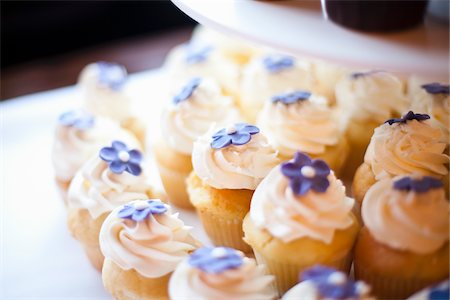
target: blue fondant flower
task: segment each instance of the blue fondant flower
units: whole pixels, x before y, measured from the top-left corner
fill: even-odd
[[[125,68],[121,65],[115,63],[105,62],[96,62],[99,69],[99,80],[98,78],[100,84],[109,88],[113,90],[120,90],[123,86],[127,78],[127,73]]]
[[[431,300],[446,300],[450,299],[449,290],[449,280],[447,279],[442,283],[435,286],[430,289],[428,299]]]
[[[198,249],[189,257],[188,262],[191,266],[195,267],[207,273],[211,273],[215,274],[223,272],[227,270],[234,269],[240,267],[243,263],[243,257],[242,253],[234,249],[226,247],[204,247]]]
[[[85,130],[93,127],[94,126],[95,120],[93,116],[81,110],[73,110],[64,113],[59,116],[59,122],[64,126],[70,127],[74,127],[81,130]]]
[[[174,96],[173,101],[174,104],[177,104],[190,98],[192,94],[195,90],[200,84],[201,82],[201,78],[196,77],[196,78],[191,79],[181,90],[178,94]]]
[[[259,128],[255,126],[244,123],[237,123],[232,126],[227,127],[220,130],[215,133],[212,137],[211,147],[215,149],[220,149],[228,146],[232,144],[235,145],[243,145],[247,143],[251,140],[251,135],[259,133]]]
[[[301,196],[306,194],[310,190],[321,193],[325,193],[329,186],[329,182],[327,178],[331,171],[328,165],[322,160],[317,159],[313,160],[307,155],[298,151],[294,157],[293,161],[286,162],[281,165],[281,171],[283,175],[289,178],[289,185],[294,194]]]
[[[360,281],[356,282],[348,278],[347,275],[342,272],[332,268],[318,265],[317,265],[304,271],[301,275],[300,280],[304,281],[308,280],[314,284],[322,298],[333,299],[355,299],[364,294],[368,294],[370,289],[367,285]]]
[[[407,123],[407,121],[415,120],[419,121],[423,121],[431,118],[430,117],[428,114],[415,114],[414,112],[410,111],[408,113],[404,115],[400,118],[396,118],[390,119],[384,122],[390,125],[391,125],[395,123],[403,123],[403,124]]]
[[[361,72],[355,72],[350,74],[350,76],[352,79],[356,79],[372,75],[376,73],[382,72],[384,71],[378,70],[369,70],[371,71]]]
[[[186,45],[185,49],[186,53],[185,59],[188,64],[194,64],[201,63],[207,60],[209,56],[213,49],[214,48],[210,45],[206,45],[194,44],[193,43]]]
[[[274,73],[290,68],[294,66],[294,58],[290,56],[276,55],[270,55],[272,56],[268,56],[263,59],[263,63],[265,67],[269,72]]]
[[[450,86],[448,85],[443,84],[434,82],[436,83],[430,83],[422,85],[421,87],[427,91],[427,93],[432,94],[447,94],[447,96],[450,92]]]
[[[111,147],[105,147],[101,149],[99,155],[101,159],[107,162],[111,171],[117,174],[120,174],[126,171],[133,175],[138,176],[142,170],[140,164],[142,157],[141,152],[135,149],[129,151],[127,147],[122,141],[113,141]]]
[[[158,214],[162,214],[167,211],[167,207],[161,201],[149,200],[141,200],[137,201],[132,202],[134,203],[126,204],[118,213],[118,217],[125,219],[130,219],[139,222],[147,218],[151,214],[153,215]]]
[[[276,95],[271,98],[271,101],[274,103],[280,102],[287,105],[299,102],[300,101],[308,100],[311,96],[311,93],[307,91],[302,90],[298,90],[296,91],[282,94]]]
[[[439,179],[429,176],[425,176],[419,179],[415,179],[408,176],[395,181],[393,186],[395,190],[406,191],[413,191],[419,193],[423,193],[427,192],[431,189],[434,189],[443,187],[443,183]]]

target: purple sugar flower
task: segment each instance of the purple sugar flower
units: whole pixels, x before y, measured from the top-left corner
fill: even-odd
[[[276,95],[271,98],[271,101],[274,103],[280,102],[287,105],[299,102],[300,101],[308,100],[311,96],[311,93],[307,91],[302,90],[298,90],[296,91],[282,94]]]
[[[294,65],[294,58],[290,56],[278,55],[270,55],[272,56],[268,56],[263,59],[263,63],[266,69],[267,70],[271,73],[276,73],[281,71],[285,69],[292,68]]]
[[[173,101],[174,104],[178,104],[181,102],[186,100],[191,97],[196,88],[200,85],[201,81],[201,78],[196,77],[196,78],[191,79],[181,90],[178,94],[174,96]]]
[[[421,87],[426,90],[427,93],[432,94],[444,94],[448,95],[450,92],[450,86],[448,85],[443,84],[434,82],[435,83],[430,83],[422,85]]]
[[[294,159],[281,165],[281,171],[283,175],[289,178],[289,185],[294,194],[301,196],[306,194],[308,191],[313,190],[319,193],[325,193],[330,184],[327,178],[331,171],[328,165],[322,160],[317,159],[313,160],[307,155],[298,151],[294,157]]]
[[[234,249],[226,247],[204,247],[198,249],[189,257],[188,262],[190,265],[203,271],[207,273],[211,273],[216,274],[221,273],[228,270],[233,269],[240,267],[243,263],[243,257],[242,253]]]
[[[402,191],[412,191],[418,193],[423,193],[427,192],[431,189],[443,188],[443,184],[439,179],[432,177],[428,176],[424,176],[419,179],[414,179],[408,176],[406,176],[394,182],[394,189]]]
[[[132,202],[134,203],[126,204],[118,213],[118,217],[125,219],[130,219],[138,222],[142,221],[147,218],[150,214],[155,215],[162,214],[167,211],[167,207],[161,201],[149,200],[141,200],[137,201]]]
[[[201,63],[207,60],[210,54],[213,50],[213,46],[209,45],[191,44],[193,43],[186,45],[185,49],[186,51],[185,61],[189,64],[194,64]]]
[[[113,173],[120,174],[126,171],[134,176],[138,176],[142,171],[140,164],[142,157],[141,152],[135,149],[129,151],[127,147],[122,141],[113,141],[111,147],[105,147],[101,149],[99,154],[100,158],[108,163],[110,169]]]
[[[361,72],[355,72],[350,74],[350,76],[352,79],[356,79],[372,75],[381,72],[385,72],[381,70],[369,70],[371,71]]]
[[[127,77],[127,72],[124,66],[115,63],[105,62],[101,61],[96,63],[99,69],[99,84],[113,90],[120,90],[123,86],[126,81]]]
[[[243,145],[247,143],[251,140],[251,135],[259,133],[259,128],[255,126],[244,123],[236,123],[236,124],[220,130],[215,133],[212,137],[211,147],[215,149],[220,149],[228,146],[232,144],[235,145]]]
[[[430,116],[427,114],[415,114],[414,112],[410,111],[404,115],[400,118],[395,118],[389,119],[383,123],[389,123],[387,124],[392,125],[395,123],[399,123],[406,124],[408,120],[409,121],[413,120],[422,121],[429,119],[430,119]]]
[[[59,117],[59,121],[63,126],[70,127],[74,127],[81,130],[86,130],[91,128],[94,126],[95,120],[93,116],[86,112],[82,110],[74,110],[63,113]]]
[[[429,293],[428,299],[431,300],[446,300],[450,299],[449,292],[449,281],[447,278],[445,281],[441,283],[430,288]]]

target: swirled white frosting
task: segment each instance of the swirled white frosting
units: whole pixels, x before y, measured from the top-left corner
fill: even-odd
[[[379,242],[395,249],[404,250],[420,254],[425,254],[434,252],[449,240],[449,204],[445,197],[444,188],[432,189],[424,193],[418,193],[411,191],[401,191],[393,189],[393,182],[402,177],[397,177],[393,179],[389,178],[377,182],[369,189],[364,198],[362,206],[362,216],[365,225],[369,230],[372,236]]]
[[[268,142],[266,137],[259,133],[252,135],[250,140],[247,144],[241,145],[230,145],[221,149],[214,149],[210,146],[212,133],[213,132],[209,131],[194,142],[192,157],[193,168],[198,177],[202,179],[204,183],[218,189],[247,189],[254,190],[264,177],[268,174],[271,169],[279,163],[276,152]]]
[[[182,44],[172,49],[166,58],[164,68],[167,72],[168,78],[177,85],[181,84],[193,77],[206,77],[213,78],[229,93],[236,93],[238,88],[239,74],[239,67],[232,61],[221,54],[217,49],[213,49],[207,56],[206,60],[196,63],[186,63],[186,51],[188,44]]]
[[[204,134],[210,129],[212,125],[221,126],[238,121],[240,118],[238,110],[234,106],[231,98],[223,95],[220,88],[214,79],[202,78],[200,83],[189,98],[177,104],[173,104],[171,100],[163,110],[161,121],[161,128],[162,134],[173,149],[184,154],[189,155],[192,153],[193,143],[198,137]]]
[[[325,193],[318,193],[312,190],[301,196],[295,195],[289,185],[289,179],[281,173],[281,167],[279,166],[272,170],[257,188],[252,198],[250,210],[250,217],[255,225],[260,228],[264,228],[270,232],[273,236],[287,243],[300,238],[306,237],[329,244],[333,239],[336,230],[348,228],[354,223],[350,213],[354,204],[354,199],[345,196],[345,186],[331,173],[328,177],[330,185]]]
[[[430,126],[427,121],[421,121],[411,120],[405,124],[397,123],[390,125],[386,123],[376,128],[372,137],[364,158],[365,162],[370,165],[373,172],[377,180],[384,178],[403,174],[416,173],[441,177],[448,174],[448,167],[449,157],[443,153],[446,147],[446,143],[440,142],[441,134],[440,130]]]
[[[321,296],[319,289],[315,283],[309,280],[307,280],[299,283],[286,292],[280,300],[323,300],[328,299]],[[365,289],[367,289],[367,292],[362,292],[357,297],[345,298],[338,298],[341,300],[374,300],[375,298],[369,295],[370,289],[365,287],[365,285],[361,285]]]
[[[95,115],[107,117],[117,121],[122,121],[129,117],[133,114],[132,109],[132,99],[124,89],[126,88],[112,89],[100,83],[100,70],[99,63],[91,63],[84,68],[80,74],[78,82],[79,89],[84,108],[89,112]],[[127,73],[124,69],[123,72]]]
[[[407,106],[406,98],[403,92],[403,83],[396,77],[388,72],[374,71],[372,73],[358,76],[357,77],[350,75],[343,78],[337,83],[335,92],[337,104],[341,107],[343,115],[346,119],[365,120],[372,120],[379,123],[383,123],[387,119],[397,114],[400,114],[406,110]]]
[[[61,124],[57,125],[52,151],[52,161],[54,168],[56,179],[67,182],[73,179],[75,174],[87,160],[95,154],[102,146],[110,143],[114,140],[120,140],[128,144],[138,148],[139,143],[133,135],[122,129],[115,123],[105,118],[97,117],[95,119],[94,126],[85,130],[81,130],[73,126],[65,126]]]
[[[82,208],[87,209],[94,220],[104,213],[112,211],[115,207],[133,200],[140,199],[146,199],[150,196],[147,193],[152,191],[152,187],[146,174],[144,166],[142,172],[139,176],[135,176],[127,172],[120,174],[113,173],[109,168],[108,164],[96,155],[86,162],[80,170],[76,174],[69,187],[68,196],[68,203],[69,207]]]
[[[269,275],[265,275],[264,265],[256,265],[255,259],[243,258],[243,264],[238,268],[229,270],[216,274],[209,274],[189,265],[188,261],[183,261],[177,268],[170,279],[169,288],[169,295],[172,300],[186,299],[211,300],[251,300],[255,299],[260,300],[269,300],[276,299],[276,293],[272,286],[273,276]]]
[[[295,152],[300,151],[312,154],[321,154],[325,152],[327,146],[332,146],[337,144],[342,134],[339,128],[340,124],[335,111],[328,107],[326,98],[318,97],[313,95],[310,99],[287,105],[279,102],[266,101],[262,111],[259,116],[258,121],[258,125],[267,137],[269,141],[283,156],[288,157],[292,156]]]
[[[168,210],[162,214],[150,214],[149,217],[140,222],[136,222],[130,219],[123,219],[116,216],[123,206],[119,206],[111,212],[104,222],[101,229],[99,237],[100,247],[102,252],[105,257],[110,259],[123,269],[128,270],[133,269],[143,276],[149,278],[156,278],[161,277],[174,271],[177,265],[194,250],[198,247],[198,243],[190,234],[191,227],[185,226],[183,221],[178,218],[178,213],[173,214],[170,207],[166,205]]]

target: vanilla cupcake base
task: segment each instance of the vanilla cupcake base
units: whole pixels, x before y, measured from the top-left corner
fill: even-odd
[[[161,300],[169,299],[168,292],[168,284],[171,274],[172,273],[156,278],[148,278],[141,275],[133,269],[125,270],[120,267],[110,259],[105,259],[102,271],[103,284],[106,290],[117,300],[127,300],[150,299]]]
[[[63,181],[56,178],[55,177],[55,182],[56,184],[61,197],[64,202],[64,203],[67,208],[68,202],[68,195],[67,195],[70,184],[71,181]]]

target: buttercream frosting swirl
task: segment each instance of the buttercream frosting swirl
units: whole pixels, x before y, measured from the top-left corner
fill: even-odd
[[[214,79],[202,78],[199,85],[196,87],[188,99],[177,104],[170,102],[163,110],[161,121],[161,130],[169,145],[175,150],[181,153],[188,155],[192,154],[193,143],[198,137],[204,134],[214,125],[220,126],[237,121],[240,117],[238,111],[234,106],[231,98],[223,95],[219,86]]]
[[[388,72],[378,71],[373,71],[365,73],[354,73],[341,79],[336,86],[336,100],[342,111],[343,115],[346,119],[365,120],[371,120],[380,123],[391,117],[404,111],[407,106],[406,98],[403,92],[403,84],[398,78]]]
[[[111,212],[104,222],[101,229],[99,237],[100,245],[101,250],[105,257],[110,259],[125,270],[133,269],[143,276],[149,278],[156,278],[161,277],[174,271],[177,265],[194,250],[198,247],[198,243],[190,234],[191,227],[185,225],[183,221],[178,218],[178,213],[172,213],[171,209],[166,203],[167,211],[161,214],[149,214],[147,218],[139,222],[129,219],[124,219],[117,216],[119,212],[124,206],[119,206]],[[137,201],[129,203],[132,205]]]
[[[52,161],[57,179],[63,181],[70,181],[85,162],[91,157],[104,145],[109,143],[116,138],[122,140],[130,145],[138,146],[140,144],[133,135],[122,129],[115,123],[106,118],[96,117],[92,127],[84,129],[77,128],[76,126],[66,126],[60,123],[56,126],[55,137],[52,149]]]
[[[327,190],[323,193],[319,193],[311,190],[302,196],[295,195],[289,185],[289,179],[282,174],[280,166],[276,166],[260,184],[256,190],[251,201],[250,214],[250,218],[257,227],[266,229],[275,237],[287,243],[300,238],[306,237],[329,244],[332,240],[336,230],[347,228],[353,224],[353,220],[350,213],[354,203],[354,199],[345,196],[345,186],[331,173],[327,176],[330,184]]]
[[[348,297],[344,298],[338,297],[340,298],[334,298],[322,297],[317,286],[311,281],[303,281],[299,283],[285,293],[281,299],[282,300],[297,300],[301,299],[310,300],[324,300],[328,299],[351,300],[375,300],[375,298],[368,293],[360,294],[362,295]]]
[[[264,177],[268,174],[271,169],[279,163],[276,152],[268,142],[266,137],[260,133],[252,135],[250,141],[243,145],[230,145],[224,148],[214,150],[211,146],[211,142],[212,130],[208,132],[195,141],[192,154],[192,158],[193,168],[198,177],[202,179],[204,183],[219,189],[247,189],[254,190]]]
[[[376,179],[379,180],[386,177],[392,177],[398,175],[412,173],[442,177],[448,174],[448,167],[449,157],[443,153],[447,144],[440,141],[441,135],[441,130],[429,126],[428,121],[422,121],[412,120],[405,123],[395,123],[390,126],[387,122],[376,128],[370,142],[365,155],[365,162],[370,165]]]
[[[325,98],[312,95],[309,99],[286,105],[280,102],[266,101],[262,111],[259,115],[258,121],[258,125],[265,134],[272,145],[285,157],[291,157],[296,151],[302,151],[311,154],[321,154],[325,152],[327,146],[331,146],[335,145],[339,142],[339,138],[342,134],[339,128],[339,121],[335,111],[329,107]]]
[[[132,200],[148,198],[153,189],[145,172],[145,167],[139,176],[135,176],[127,172],[117,174],[111,171],[107,163],[97,156],[89,159],[76,174],[69,187],[68,196],[68,203],[69,207],[82,208],[87,209],[94,220],[104,213],[112,211],[116,207]]]
[[[262,265],[257,265],[254,259],[244,257],[242,265],[238,268],[227,270],[218,274],[207,273],[190,265],[187,261],[182,262],[176,269],[171,278],[169,285],[169,292],[171,299],[177,300],[178,299],[227,300],[251,300],[255,299],[262,300],[266,299],[269,300],[276,299],[276,294],[272,286],[273,276],[269,275],[265,275],[265,267]]]
[[[393,178],[387,178],[379,181],[372,186],[367,192],[364,198],[362,206],[362,216],[365,225],[369,230],[372,236],[379,242],[395,249],[404,250],[420,254],[425,254],[434,252],[449,240],[449,206],[448,202],[445,198],[445,193],[443,188],[435,188],[423,193],[403,190],[397,190],[393,188],[394,182],[402,176]]]

